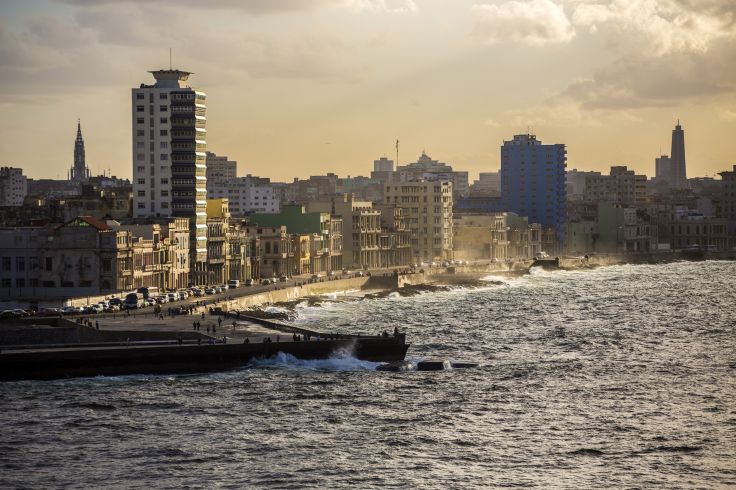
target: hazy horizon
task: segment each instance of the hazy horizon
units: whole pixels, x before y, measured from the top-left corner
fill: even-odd
[[[239,172],[286,180],[333,172],[341,176],[368,175],[376,157],[395,158],[394,141],[400,139],[400,164],[415,161],[422,151],[476,177],[479,172],[498,170],[501,142],[531,129],[544,143],[565,143],[568,149],[568,169],[607,171],[611,165],[624,165],[653,177],[655,156],[669,154],[671,131],[679,118],[684,129],[689,177],[713,175],[736,164],[733,135],[736,124],[736,6],[713,0],[618,0],[611,2],[584,0],[472,1],[406,0],[214,0],[203,6],[189,0],[149,3],[138,0],[34,0],[0,5],[0,56],[3,117],[0,165],[20,167],[32,178],[65,178],[72,161],[77,118],[81,119],[88,165],[94,175],[109,170],[120,177],[131,177],[131,89],[154,80],[147,71],[169,67],[169,47],[173,47],[173,67],[194,72],[189,83],[207,92],[208,150],[238,161]]]

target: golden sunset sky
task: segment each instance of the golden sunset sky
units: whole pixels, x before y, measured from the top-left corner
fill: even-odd
[[[544,142],[568,145],[568,168],[603,170],[620,163],[652,177],[656,155],[669,152],[671,130],[679,117],[685,131],[689,177],[711,175],[736,163],[736,2],[723,0],[258,0],[26,0],[0,2],[0,103],[4,115],[0,123],[0,164],[21,167],[33,178],[65,178],[72,161],[77,118],[81,118],[88,164],[95,175],[110,168],[114,175],[131,177],[131,88],[154,81],[146,71],[169,67],[169,47],[173,47],[173,67],[194,72],[189,84],[208,93],[208,150],[237,159],[241,176],[247,173],[283,180],[331,172],[346,175],[369,175],[374,158],[394,155],[394,141],[400,139],[400,162],[415,161],[422,151],[471,174],[498,169],[501,142],[530,128]]]

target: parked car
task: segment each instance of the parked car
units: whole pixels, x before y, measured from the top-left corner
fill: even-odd
[[[312,274],[311,279],[314,280],[318,280],[322,278],[323,277],[322,274],[316,273],[318,274]]]
[[[113,306],[114,305],[119,307],[122,305],[123,301],[121,298],[111,298],[109,301],[109,305]]]
[[[80,308],[73,306],[66,306],[61,308],[61,312],[66,315],[77,314],[81,312]]]
[[[228,281],[228,285],[229,289],[236,288],[238,288],[240,285],[240,281],[236,279],[232,279]],[[251,286],[252,284],[252,279],[251,281]]]
[[[261,285],[268,285],[272,283],[270,278],[265,278],[261,280]]]
[[[215,294],[215,289],[211,287],[206,287],[204,291],[204,293],[208,295]]]
[[[3,310],[0,314],[0,318],[7,319],[12,319],[23,318],[29,316],[25,311],[16,309],[11,310]]]
[[[220,287],[222,291],[225,291],[229,289],[229,285],[227,284],[223,284],[218,287]]]
[[[335,272],[332,270],[331,270],[327,272],[327,277],[331,277],[335,276]]]
[[[104,313],[105,311],[107,313],[120,311],[120,307],[116,305],[110,305],[104,309]]]
[[[282,274],[279,278],[279,281],[282,282],[287,282],[289,279],[287,275]]]
[[[253,286],[254,282],[255,281],[251,278],[249,278],[244,281],[245,286]]]
[[[155,298],[157,304],[164,304],[169,302],[169,296],[167,295],[160,295]]]
[[[200,297],[204,295],[204,291],[200,290],[202,289],[195,288],[192,292],[195,297]]]
[[[57,316],[61,314],[63,314],[62,313],[61,309],[57,308],[41,308],[39,311],[38,315],[41,316]]]
[[[183,290],[178,292],[178,298],[182,300],[184,300],[188,298],[189,296],[189,292]]]

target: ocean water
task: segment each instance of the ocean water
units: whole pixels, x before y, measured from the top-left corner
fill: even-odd
[[[182,376],[135,376],[0,384],[0,487],[225,488],[481,488],[498,487],[595,488],[605,487],[714,488],[736,486],[736,262],[703,262],[650,266],[618,266],[585,271],[538,272],[516,279],[489,277],[487,287],[347,302],[328,301],[322,306],[298,306],[296,323],[327,331],[374,333],[400,327],[412,343],[408,357],[473,361],[478,368],[440,372],[375,372],[375,364],[347,357],[307,362],[284,355],[225,373]]]

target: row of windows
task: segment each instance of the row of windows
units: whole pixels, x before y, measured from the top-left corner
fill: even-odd
[[[170,155],[166,154],[160,154],[159,157],[160,161],[168,161]],[[136,157],[138,162],[139,161],[145,161],[145,154],[141,153],[138,153]],[[151,163],[154,163],[154,156],[150,154],[150,159]]]
[[[136,135],[140,137],[144,137],[145,135],[145,130],[136,130]],[[168,130],[164,129],[160,130],[160,136],[168,136]],[[154,138],[154,131],[150,129],[150,138]]]
[[[136,94],[136,99],[139,100],[145,100],[145,94],[140,92]],[[168,98],[168,93],[160,93],[158,97],[162,100],[167,100]],[[150,95],[149,100],[153,102],[153,93],[148,94]]]
[[[15,258],[15,271],[26,271],[26,258],[21,256]],[[11,271],[12,262],[11,257],[2,257],[2,271]],[[37,257],[29,257],[29,270],[34,270],[38,269],[38,264]]]
[[[145,118],[143,117],[138,117],[136,121],[138,125],[139,124],[144,124],[145,122]],[[160,123],[163,124],[167,124],[168,122],[168,118],[166,117],[161,117],[160,119]],[[153,125],[153,117],[151,120],[151,125]]]
[[[136,108],[136,112],[145,112],[145,106],[139,104]],[[159,107],[159,111],[162,112],[168,112],[168,106],[164,105],[160,105]],[[153,108],[153,106],[150,106],[151,111]]]
[[[161,190],[160,193],[161,197],[168,197],[169,195],[169,191],[167,190]],[[137,193],[138,197],[145,197],[146,195],[146,191],[144,190],[139,190]],[[151,191],[151,194],[153,194],[153,191]]]

